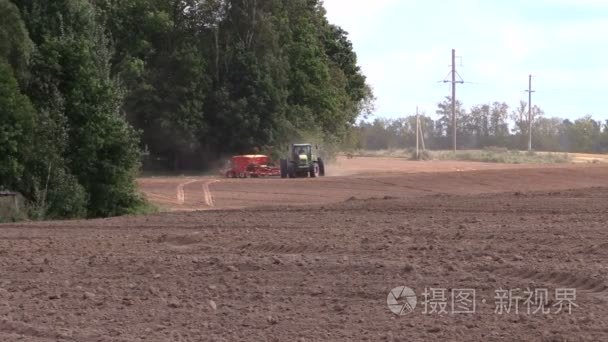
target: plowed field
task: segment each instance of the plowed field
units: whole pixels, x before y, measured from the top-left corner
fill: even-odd
[[[393,159],[357,158],[329,166],[329,177],[309,180],[254,179],[230,180],[211,177],[142,178],[139,185],[152,201],[170,211],[155,215],[84,221],[44,222],[0,225],[0,341],[561,341],[608,341],[608,167],[599,165],[509,165],[442,162],[414,163]],[[386,301],[392,288],[410,287],[418,297],[413,311],[400,316],[390,311]],[[398,305],[406,303],[404,298],[397,298]]]

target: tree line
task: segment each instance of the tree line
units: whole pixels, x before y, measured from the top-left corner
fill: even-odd
[[[457,130],[458,149],[481,149],[491,147],[499,147],[517,150],[526,150],[528,145],[528,104],[522,101],[513,109],[503,102],[497,102],[475,106],[467,110],[457,100],[456,105]],[[541,108],[535,105],[532,109],[532,148],[539,151],[603,153],[608,152],[608,119],[604,122],[595,120],[589,115],[573,120],[554,117],[547,117]],[[351,147],[372,150],[409,148],[416,146],[416,115],[411,115],[403,118],[393,119],[378,118],[370,122],[362,121],[354,129],[349,141]],[[425,114],[420,115],[421,126],[427,148],[441,150],[452,149],[453,130],[451,120],[451,99],[448,97],[438,104],[435,119]]]
[[[0,187],[20,192],[27,198],[33,213],[42,217],[94,217],[126,214],[139,210],[145,203],[137,192],[135,180],[143,162],[147,167],[166,170],[201,169],[224,154],[250,152],[255,146],[281,146],[305,136],[319,136],[326,144],[336,144],[344,138],[361,113],[368,109],[373,98],[346,32],[328,21],[320,0],[12,0],[0,0]]]

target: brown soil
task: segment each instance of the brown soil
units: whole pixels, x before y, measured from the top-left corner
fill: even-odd
[[[274,205],[321,204],[339,202],[352,197],[363,198],[391,196],[402,198],[441,193],[446,194],[470,194],[496,192],[565,189],[604,185],[608,185],[607,165],[555,164],[545,165],[523,164],[508,164],[444,161],[417,162],[394,158],[369,158],[359,157],[352,159],[340,158],[336,163],[328,167],[328,177],[317,179],[281,179],[277,178],[255,179],[231,179],[212,177],[155,177],[139,179],[140,187],[152,202],[165,209],[173,211],[239,208]]]
[[[440,164],[432,172],[404,174],[362,174],[311,180],[221,180],[215,183],[213,178],[143,179],[140,184],[153,200],[176,209],[214,209],[87,221],[49,222],[0,225],[0,341],[332,341],[355,340],[380,341],[604,341],[608,339],[608,230],[608,166],[572,166],[526,167],[458,172],[446,170],[457,164]],[[522,302],[519,314],[495,314],[495,289],[577,288],[577,297],[571,314],[527,314]],[[472,314],[423,315],[422,295],[426,287],[452,289],[476,289],[476,313]],[[418,307],[404,317],[390,313],[386,302],[390,289],[407,285],[418,294]],[[548,308],[557,303],[551,298]]]

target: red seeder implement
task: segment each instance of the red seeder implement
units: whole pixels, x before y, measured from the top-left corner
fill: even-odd
[[[263,155],[241,155],[232,157],[227,167],[221,170],[222,175],[228,178],[252,178],[274,176],[280,176],[280,168],[273,166],[270,157]]]

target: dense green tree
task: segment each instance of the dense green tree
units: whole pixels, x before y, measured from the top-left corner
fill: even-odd
[[[475,106],[471,109],[468,122],[468,129],[471,133],[474,144],[480,146],[488,144],[490,137],[490,106],[486,104],[483,105]]]
[[[440,132],[441,140],[440,144],[441,148],[448,148],[452,146],[453,133],[452,116],[452,102],[450,97],[445,97],[442,102],[438,103],[436,113],[440,117],[436,122],[436,130]],[[457,100],[456,103],[456,119],[457,139],[459,146],[462,146],[462,139],[458,139],[458,137],[463,137],[463,133],[467,130],[469,118],[467,115],[466,111],[463,107],[461,102]]]
[[[220,23],[219,46],[220,69],[216,71],[217,76],[215,88],[210,97],[209,105],[205,108],[213,131],[204,141],[205,145],[209,145],[219,152],[245,152],[254,147],[278,142],[278,138],[281,134],[278,125],[285,116],[285,60],[281,50],[278,26],[282,23],[273,16],[273,10],[278,15],[283,14],[280,2],[272,1],[231,1],[231,5],[227,10],[224,20]]]
[[[20,190],[25,186],[24,174],[28,160],[32,158],[32,147],[34,139],[35,112],[27,96],[23,95],[19,87],[16,76],[25,74],[32,46],[30,39],[17,7],[7,0],[0,0],[0,188],[6,188]]]
[[[511,113],[511,118],[515,124],[514,131],[515,136],[514,138],[515,142],[513,147],[521,149],[527,149],[529,138],[529,120],[528,105],[525,101],[521,101],[516,109],[516,110]],[[542,109],[535,105],[532,108],[532,112],[531,114],[533,126],[533,132],[536,126],[536,122],[543,118],[545,114]]]
[[[50,119],[47,112],[37,112],[29,99],[18,86],[15,76],[19,78],[23,87],[35,82],[35,77],[30,77],[35,67],[30,61],[34,47],[19,11],[15,5],[4,0],[0,0],[0,14],[3,18],[0,22],[1,49],[0,56],[0,80],[2,90],[0,110],[0,130],[1,142],[0,153],[1,165],[0,186],[21,192],[28,200],[33,214],[49,217],[74,217],[84,214],[84,193],[75,179],[66,172],[62,165],[65,163],[57,152],[62,136],[56,128],[64,123]],[[51,104],[55,96],[44,100]]]
[[[602,133],[600,139],[600,146],[599,151],[604,153],[608,153],[608,120],[606,120],[603,124]]]
[[[570,150],[574,152],[586,152],[599,150],[601,133],[601,124],[588,115],[577,120],[572,124],[567,126],[566,132],[570,146]]]
[[[21,190],[25,187],[24,180],[24,176],[26,169],[27,162],[31,159],[34,152],[32,149],[34,138],[34,128],[36,124],[35,119],[36,114],[28,98],[21,93],[11,67],[6,62],[0,60],[0,174],[0,188],[5,188],[17,190]]]
[[[135,132],[119,113],[120,98],[118,89],[110,77],[109,59],[111,55],[108,42],[102,28],[97,24],[95,8],[87,1],[66,1],[16,1],[20,6],[32,39],[37,46],[31,67],[31,78],[26,91],[40,115],[39,122],[44,123],[38,136],[46,139],[37,150],[48,152],[48,156],[35,161],[31,168],[35,182],[30,197],[41,198],[36,193],[42,192],[43,203],[49,198],[60,198],[53,192],[56,184],[58,192],[64,194],[68,189],[79,190],[70,198],[83,200],[82,204],[74,203],[67,199],[57,208],[49,201],[50,213],[62,216],[80,215],[84,205],[88,216],[105,216],[125,214],[141,203],[134,181],[139,165],[138,139]]]
[[[551,118],[539,117],[536,121],[534,127],[533,142],[532,140],[533,146],[536,150],[545,151],[559,151],[564,148],[560,145],[560,136],[562,129],[562,119],[556,118]]]
[[[180,168],[186,156],[192,153],[200,147],[200,136],[206,133],[203,111],[203,105],[211,83],[207,70],[207,62],[201,48],[198,33],[199,28],[190,21],[197,19],[191,13],[190,5],[184,1],[154,1],[134,0],[117,2],[99,0],[98,5],[102,12],[101,16],[114,43],[115,51],[111,59],[112,65],[112,74],[119,78],[126,90],[125,100],[122,108],[131,123],[143,132],[143,146],[165,161],[166,165],[175,168]]]
[[[23,81],[26,76],[29,59],[33,48],[33,44],[30,39],[28,32],[22,19],[18,8],[13,3],[8,0],[0,0],[0,60],[8,63],[16,77]]]

